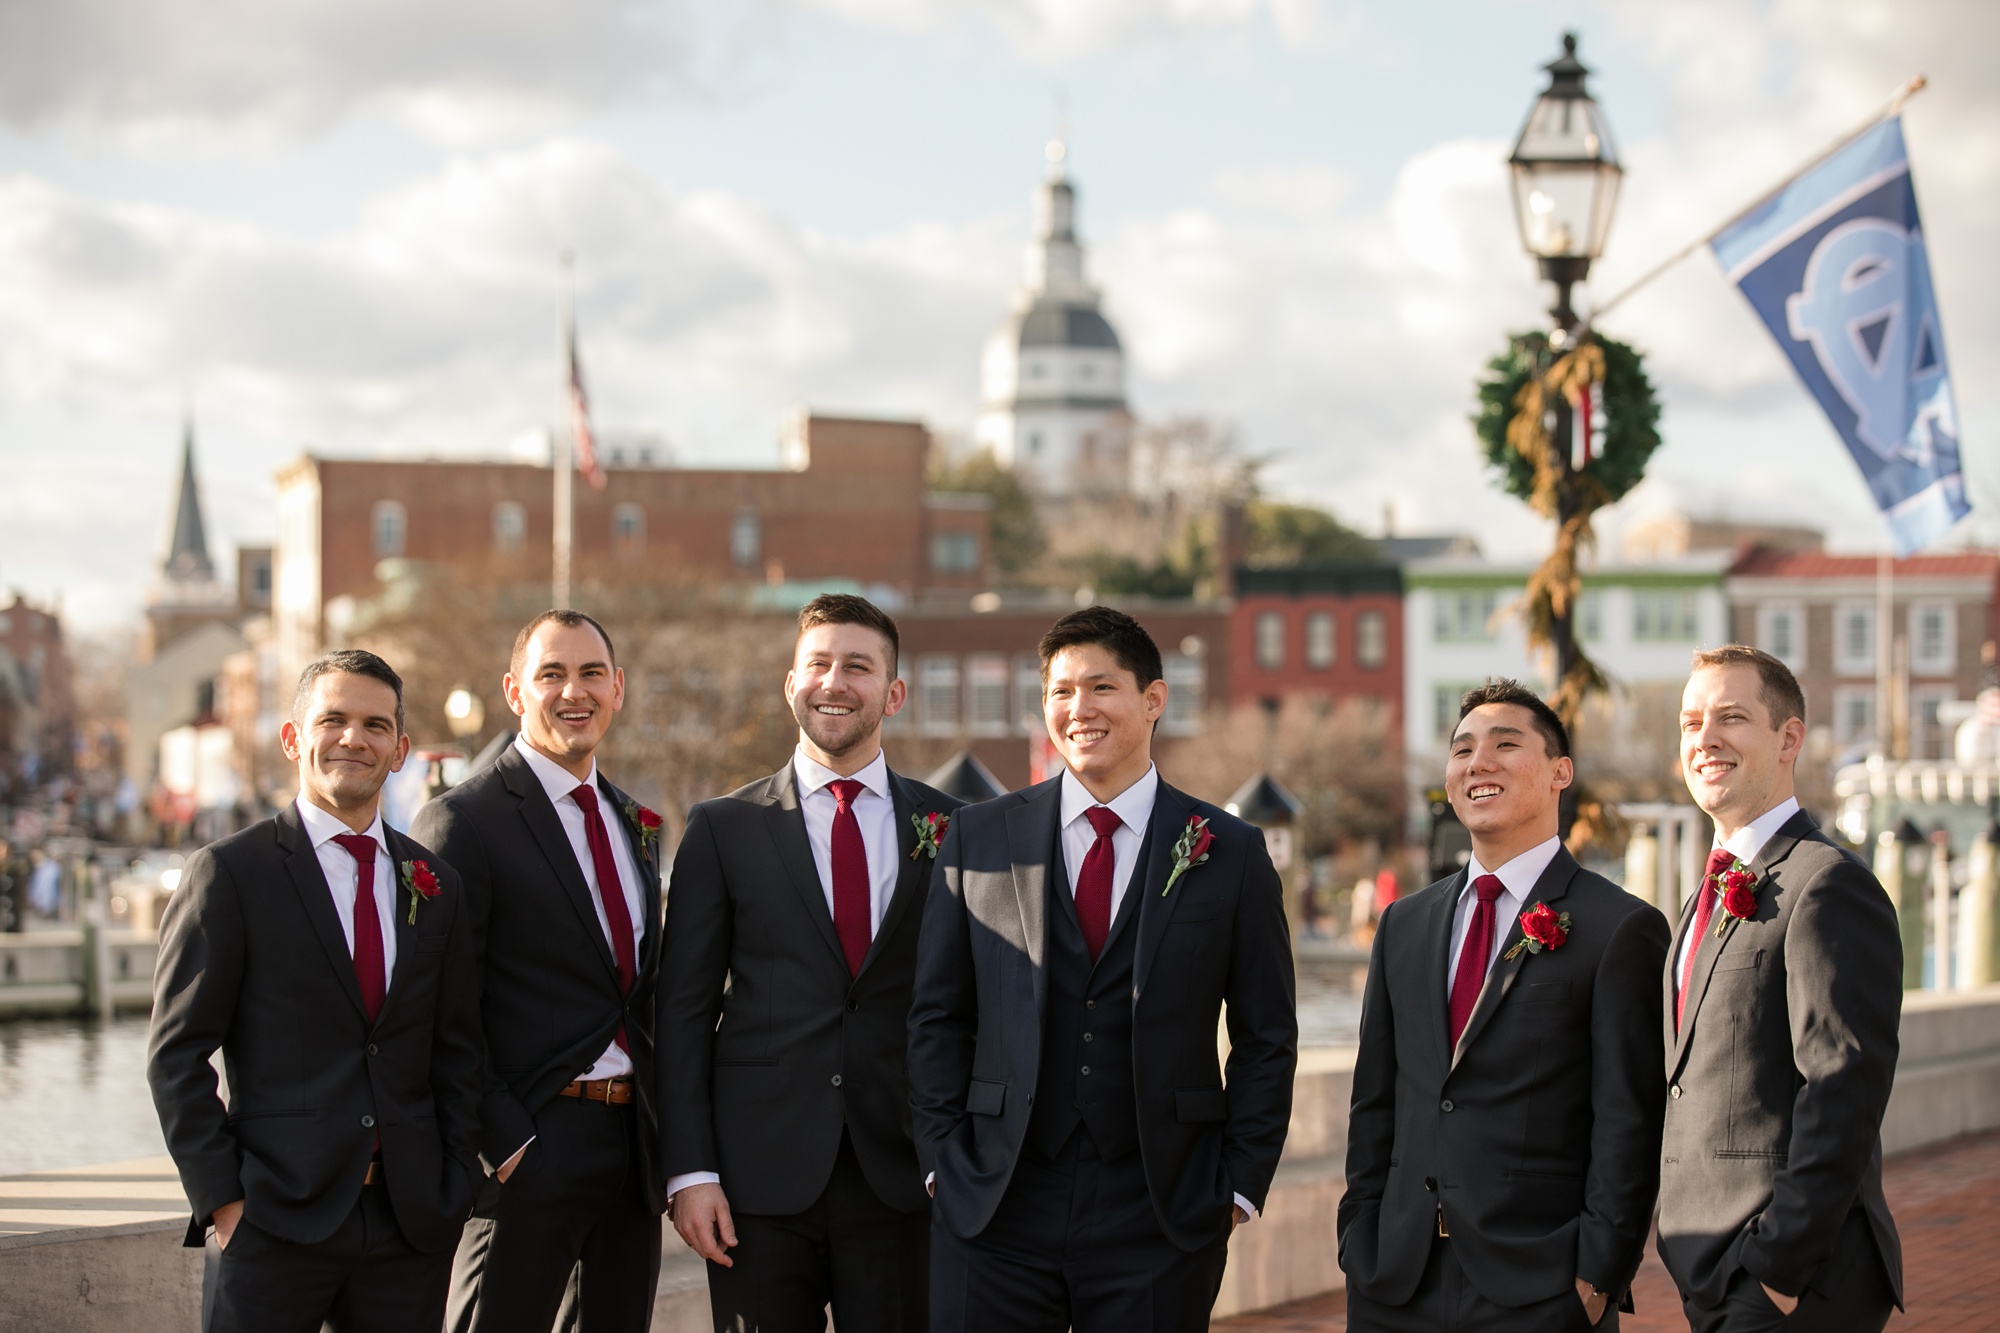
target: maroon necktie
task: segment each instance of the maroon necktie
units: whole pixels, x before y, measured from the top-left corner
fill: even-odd
[[[1455,1049],[1475,1008],[1491,963],[1496,914],[1495,901],[1504,891],[1504,885],[1496,876],[1489,874],[1474,879],[1473,885],[1477,898],[1462,946],[1450,996],[1449,1015],[1451,1045]]]
[[[354,859],[358,870],[353,912],[353,937],[352,960],[367,1019],[372,1024],[379,1015],[386,990],[386,974],[381,926],[374,891],[377,844],[371,836],[358,834],[341,834],[334,838]]]
[[[834,922],[851,975],[858,975],[869,948],[872,933],[871,884],[865,844],[852,805],[865,786],[859,780],[835,778],[826,785],[837,803],[832,825],[830,854]]]
[[[1109,807],[1099,805],[1088,808],[1085,813],[1096,833],[1096,838],[1085,857],[1077,877],[1074,898],[1078,918],[1092,961],[1097,961],[1109,932],[1115,860],[1113,834],[1123,825],[1120,817]]]
[[[1716,848],[1710,852],[1686,943],[1686,953],[1676,997],[1676,1033],[1680,1028],[1692,975],[1694,962],[1704,934],[1711,922],[1718,897],[1718,876],[1732,866],[1736,859],[1734,854],[1723,848]]]
[[[582,784],[573,790],[572,798],[584,814],[586,835],[595,868],[599,899],[605,915],[618,973],[621,995],[629,995],[636,972],[635,953],[631,917],[607,831],[600,812],[598,795],[590,784]],[[619,1049],[630,1051],[625,1028],[621,1022],[614,1036]]]

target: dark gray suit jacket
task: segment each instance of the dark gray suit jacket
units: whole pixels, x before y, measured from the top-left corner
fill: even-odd
[[[626,811],[631,800],[598,771],[601,810],[625,828],[638,865],[645,919],[631,994],[621,998],[616,961],[582,870],[548,794],[525,759],[510,744],[493,765],[419,808],[412,830],[461,874],[479,953],[487,1060],[478,1147],[489,1168],[496,1168],[536,1133],[535,1117],[565,1085],[591,1068],[624,1023],[641,1109],[642,1188],[655,1212],[664,1208],[654,1170],[653,1019],[660,936],[660,879],[657,853]]]
[[[1365,993],[1348,1133],[1347,1190],[1338,1212],[1340,1262],[1355,1289],[1386,1305],[1409,1301],[1429,1259],[1440,1206],[1465,1273],[1481,1295],[1503,1307],[1520,1307],[1570,1291],[1578,1277],[1624,1298],[1642,1256],[1658,1183],[1657,1158],[1664,1092],[1656,985],[1670,934],[1663,915],[1559,851],[1524,902],[1571,914],[1570,935],[1560,947],[1504,957],[1523,936],[1518,920],[1495,923],[1505,941],[1455,1051],[1449,1041],[1447,968],[1463,871],[1387,908],[1378,927]]]
[[[481,1177],[475,1157],[481,1062],[477,970],[463,891],[451,868],[425,848],[385,827],[391,864],[425,860],[441,882],[438,896],[421,901],[409,921],[410,891],[399,882],[393,894],[396,959],[381,1011],[369,1024],[346,940],[320,864],[295,805],[194,853],[162,920],[147,1074],[167,1142],[193,1210],[187,1243],[198,1246],[216,1207],[242,1198],[245,1218],[262,1231],[302,1245],[324,1241],[351,1214],[379,1133],[388,1196],[405,1239],[421,1251],[455,1246]],[[225,1110],[209,1056],[221,1048],[231,1097]]]
[[[686,1172],[716,1171],[734,1210],[779,1215],[803,1212],[821,1196],[833,1170],[844,1126],[869,1185],[885,1203],[906,1213],[929,1206],[911,1135],[907,1063],[907,1021],[931,857],[919,854],[913,815],[953,812],[962,803],[913,780],[890,773],[900,854],[896,887],[858,975],[850,975],[813,857],[791,762],[775,774],[692,808],[674,863],[668,902],[658,1026],[663,1180]]]
[[[1901,945],[1894,908],[1864,863],[1826,839],[1803,811],[1782,825],[1749,868],[1757,878],[1757,912],[1740,921],[1721,912],[1699,943],[1681,1030],[1674,1032],[1674,978],[1670,966],[1663,985],[1668,1080],[1658,1247],[1677,1285],[1709,1306],[1719,1305],[1737,1269],[1789,1296],[1811,1287],[1834,1298],[1841,1278],[1869,1256],[1833,1253],[1849,1211],[1861,1206],[1899,1302],[1902,1288],[1900,1244],[1882,1192],[1880,1127],[1894,1080],[1903,981]],[[1693,898],[1683,910],[1672,957],[1695,911]]]
[[[1212,1242],[1226,1225],[1235,1193],[1262,1207],[1288,1130],[1297,1044],[1294,980],[1281,885],[1258,829],[1160,782],[1140,872],[1130,891],[1140,893],[1133,991],[1133,1063],[1141,1150],[1152,1203],[1167,1238],[1189,1252]],[[936,1213],[957,1236],[974,1238],[986,1227],[1008,1186],[1026,1134],[1040,1067],[1046,982],[1048,875],[1055,864],[1060,803],[1060,778],[958,812],[939,858],[923,923],[910,1028],[911,1091],[921,1167],[937,1173]],[[1188,871],[1164,894],[1175,842],[1191,815],[1205,816],[1214,835],[1207,862]],[[1226,1003],[1230,1048],[1226,1071],[1218,1064],[1215,1036]]]

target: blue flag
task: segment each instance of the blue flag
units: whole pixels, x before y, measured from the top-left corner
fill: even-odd
[[[1854,139],[1718,234],[1710,244],[1727,275],[1754,307],[1840,434],[1889,524],[1896,552],[1906,557],[1938,538],[1968,513],[1954,404],[1930,271],[1899,117],[1891,117]]]

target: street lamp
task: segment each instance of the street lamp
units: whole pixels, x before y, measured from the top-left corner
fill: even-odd
[[[444,710],[448,726],[454,737],[463,742],[478,734],[484,724],[484,711],[482,701],[466,687],[460,686],[452,690],[445,701]]]
[[[1591,261],[1602,255],[1622,174],[1602,110],[1584,88],[1588,69],[1576,59],[1576,34],[1564,33],[1562,55],[1545,67],[1551,82],[1532,107],[1509,159],[1517,222],[1525,249],[1538,259],[1542,276],[1558,286],[1558,304],[1553,311],[1563,343],[1577,322],[1570,304],[1571,287],[1587,277]]]

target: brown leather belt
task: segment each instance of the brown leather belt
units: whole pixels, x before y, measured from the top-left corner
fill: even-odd
[[[624,1076],[609,1079],[573,1081],[561,1089],[559,1095],[589,1102],[599,1102],[609,1105],[626,1105],[633,1100],[635,1093],[632,1081]]]
[[[369,1162],[364,1179],[364,1186],[372,1186],[382,1183],[384,1177],[383,1164],[380,1158],[375,1158]]]

